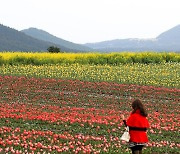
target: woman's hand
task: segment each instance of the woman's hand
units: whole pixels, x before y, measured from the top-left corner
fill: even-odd
[[[123,114],[121,116],[122,120],[125,120],[125,118]]]

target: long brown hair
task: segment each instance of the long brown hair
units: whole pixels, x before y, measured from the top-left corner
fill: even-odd
[[[148,115],[145,109],[143,104],[142,103],[139,99],[137,99],[132,102],[132,106],[133,110],[132,113],[133,113],[137,112],[135,111],[139,109],[140,110],[140,114],[145,117],[149,116]]]

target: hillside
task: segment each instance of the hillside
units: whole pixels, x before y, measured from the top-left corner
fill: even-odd
[[[40,29],[34,28],[31,28],[27,29],[20,31],[25,33],[25,34],[40,40],[51,42],[59,45],[68,48],[75,50],[84,51],[92,51],[92,49],[88,47],[78,44],[76,44],[72,42],[67,41],[57,37],[47,32]]]
[[[155,50],[153,48],[153,44],[157,44],[157,40],[155,39],[117,39],[115,40],[105,41],[97,43],[87,43],[86,45],[90,47],[99,51],[104,51],[108,52],[113,51],[147,51],[147,50],[151,51]],[[155,51],[157,51],[156,49]]]
[[[160,34],[157,38],[160,42],[161,41],[166,42],[164,41],[169,42],[170,41],[172,43],[176,43],[180,41],[180,25],[179,25],[175,27],[174,27],[171,29]]]
[[[180,25],[176,26],[171,29],[164,32],[157,37],[156,38],[148,39],[131,39],[133,38],[127,39],[119,39],[106,41],[94,43],[91,43],[83,44],[99,51],[107,51],[105,52],[114,51],[175,51],[179,52],[180,50]]]
[[[71,49],[58,45],[57,45],[53,43],[40,40],[34,38],[27,35],[22,32],[16,30],[12,28],[5,26],[1,24],[0,25],[0,51],[47,51],[47,48],[52,45],[61,48],[62,51],[72,51]]]

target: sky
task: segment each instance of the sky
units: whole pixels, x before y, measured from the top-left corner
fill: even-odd
[[[154,38],[163,32],[176,26],[180,24],[180,0],[0,0],[0,24],[13,28],[17,30],[21,30],[26,29],[32,27],[44,30],[60,38],[76,43],[90,43],[116,39],[137,38]]]

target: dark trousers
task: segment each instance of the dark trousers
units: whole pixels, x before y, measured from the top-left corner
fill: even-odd
[[[131,147],[132,153],[133,154],[141,154],[142,153],[143,145],[137,145],[133,147]]]

